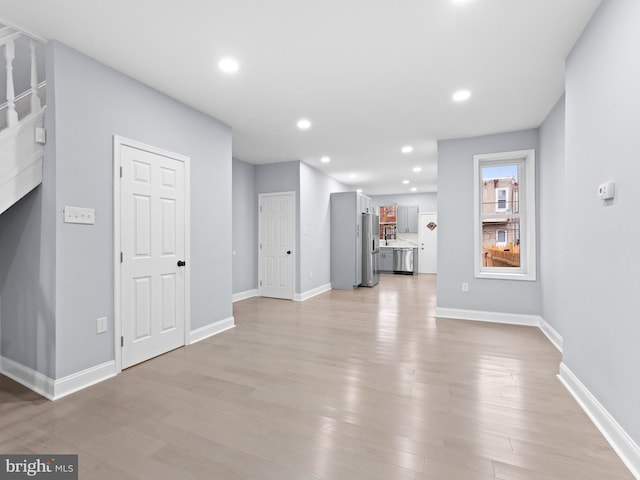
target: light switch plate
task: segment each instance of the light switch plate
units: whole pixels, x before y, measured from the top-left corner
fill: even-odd
[[[44,128],[38,127],[35,130],[35,142],[41,144],[45,144],[46,142],[46,131]]]
[[[615,192],[615,182],[607,182],[602,184],[598,188],[598,198],[601,200],[609,200],[614,198]]]
[[[95,210],[90,208],[73,207],[69,206],[65,206],[64,211],[64,223],[89,224],[95,224]]]
[[[102,317],[97,319],[97,334],[103,333],[107,332],[107,317]]]

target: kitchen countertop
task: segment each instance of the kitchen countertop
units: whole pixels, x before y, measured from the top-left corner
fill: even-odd
[[[417,245],[410,244],[405,242],[401,243],[397,243],[388,245],[384,245],[382,241],[379,246],[379,248],[387,248],[391,249],[396,248],[418,248]]]

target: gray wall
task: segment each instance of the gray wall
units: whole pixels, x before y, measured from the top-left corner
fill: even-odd
[[[330,218],[330,193],[348,191],[346,186],[305,163],[300,163],[300,183],[301,199],[300,220],[301,226],[300,293],[304,293],[325,285],[331,283]]]
[[[549,113],[539,130],[540,138],[540,148],[537,164],[539,179],[539,220],[538,224],[539,240],[539,270],[538,274],[541,290],[542,317],[562,336],[565,332],[564,324],[565,316],[561,311],[563,303],[563,290],[565,283],[566,267],[565,262],[566,254],[565,250],[567,229],[575,227],[572,223],[567,221],[569,217],[566,209],[565,160],[565,100],[563,96]]]
[[[258,221],[256,185],[256,166],[234,159],[233,160],[233,199],[232,203],[233,217],[233,294],[256,289],[258,284]]]
[[[400,205],[418,205],[419,213],[430,213],[437,212],[438,203],[437,202],[437,193],[413,193],[409,194],[385,195],[371,196],[372,204],[378,207],[385,205],[391,205],[395,204]]]
[[[42,201],[46,194],[42,185],[28,194],[0,216],[0,306],[1,334],[0,355],[22,364],[53,379],[55,372],[55,233],[49,229],[54,225],[46,220],[54,215],[53,202]],[[50,177],[45,174],[45,180]]]
[[[295,235],[296,243],[295,247],[296,255],[295,276],[296,274],[295,287],[295,293],[300,293],[300,260],[301,262],[300,248],[300,161],[290,161],[256,166],[256,190],[257,194],[266,193],[272,193],[292,191],[296,193],[296,228]]]
[[[528,149],[538,149],[538,129],[471,138],[438,141],[438,270],[437,301],[439,307],[520,314],[541,314],[539,282],[474,278],[474,240],[473,155]],[[469,282],[469,293],[461,293],[461,282]]]
[[[564,320],[564,362],[636,442],[640,444],[640,369],[640,350],[637,345],[640,338],[640,277],[637,271],[640,264],[640,251],[637,247],[640,239],[640,189],[637,184],[640,177],[640,137],[638,130],[640,67],[638,60],[640,2],[633,0],[604,0],[568,58],[566,74],[566,210],[570,215],[570,226],[566,227],[564,242],[566,274],[562,298],[567,316]],[[605,204],[596,197],[596,190],[599,184],[610,180],[616,182],[616,199]]]
[[[5,284],[2,295],[3,351],[9,357],[54,378],[59,378],[114,359],[113,315],[112,136],[116,134],[191,157],[191,330],[232,317],[231,206],[231,129],[216,120],[165,96],[59,43],[51,43],[47,50],[50,101],[47,113],[47,127],[55,117],[55,126],[49,130],[45,156],[45,182],[41,188],[49,194],[27,200],[19,216],[32,214],[29,230],[39,237],[29,242],[28,250],[20,258],[35,257],[30,261],[25,261],[23,266],[48,270],[42,281],[48,285],[39,298],[38,315],[25,309],[4,292],[26,287],[38,273],[21,279],[14,276],[11,287]],[[96,223],[92,226],[63,224],[62,215],[65,205],[88,207],[96,209]],[[55,311],[55,373],[49,347],[33,337],[34,326],[44,323],[36,317],[43,316],[49,328],[51,311]],[[108,316],[108,335],[96,335],[96,317]],[[55,265],[55,300],[49,299],[51,275],[51,264]],[[34,348],[36,358],[46,358],[45,366],[31,358]],[[17,351],[25,342],[29,348],[27,354]],[[37,223],[47,224],[38,232]],[[55,246],[55,255],[51,254],[50,243]],[[46,223],[55,221],[53,228]],[[53,167],[56,173],[47,173]]]
[[[192,330],[232,316],[231,212],[232,193],[231,130],[220,122],[173,100],[60,44],[53,44],[56,106],[57,226],[57,343],[57,377],[63,376],[113,358],[113,336],[95,335],[95,318],[105,315],[109,317],[109,331],[113,333],[112,284],[112,135],[116,134],[188,156],[191,160],[191,324]],[[64,204],[96,208],[96,226],[90,227],[61,223]],[[78,300],[77,291],[84,294]]]
[[[329,216],[330,200],[330,193],[334,191],[345,191],[347,187],[314,168],[298,161],[256,165],[256,193],[272,193],[288,191],[296,191],[296,242],[295,293],[301,294],[330,283],[330,220]]]

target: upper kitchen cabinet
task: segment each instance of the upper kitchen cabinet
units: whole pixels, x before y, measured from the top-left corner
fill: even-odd
[[[397,233],[418,233],[418,205],[397,205]]]
[[[375,213],[372,210],[371,198],[367,196],[362,194],[358,194],[357,196],[358,206],[358,211],[361,213]]]

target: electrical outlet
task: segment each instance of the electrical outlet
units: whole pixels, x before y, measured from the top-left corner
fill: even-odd
[[[102,317],[97,319],[97,334],[103,333],[107,332],[107,317]]]
[[[462,291],[462,292],[467,293],[469,292],[469,283],[465,282],[463,282],[461,287]]]
[[[313,276],[313,272],[311,271],[309,271],[309,278],[312,278]]]

